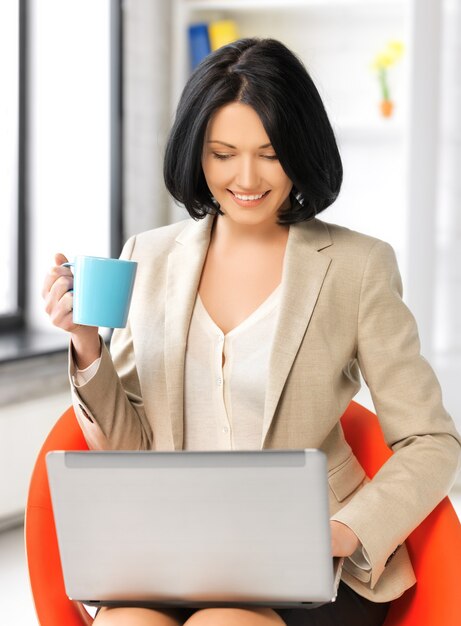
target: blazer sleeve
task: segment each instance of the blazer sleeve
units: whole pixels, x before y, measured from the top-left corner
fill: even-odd
[[[111,342],[111,353],[101,339],[101,360],[96,373],[86,384],[77,387],[74,383],[72,375],[75,370],[71,346],[69,350],[69,374],[73,404],[76,415],[88,445],[93,449],[151,449],[153,445],[153,434],[145,413],[136,365],[130,326],[129,322],[126,328],[114,330]],[[135,236],[126,242],[120,258],[130,259],[135,245]]]
[[[362,280],[358,318],[358,332],[357,357],[361,371],[370,391],[386,442],[394,453],[375,476],[332,518],[347,525],[355,532],[365,549],[372,567],[369,585],[373,588],[396,550],[406,538],[446,495],[454,481],[460,464],[461,441],[452,419],[443,407],[441,389],[433,370],[420,352],[420,343],[415,319],[402,300],[402,284],[394,252],[389,244],[378,240],[369,252]]]

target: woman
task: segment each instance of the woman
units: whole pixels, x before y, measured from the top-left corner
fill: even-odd
[[[167,146],[164,171],[166,187],[194,218],[130,238],[121,255],[139,263],[128,328],[114,331],[109,354],[94,328],[75,325],[72,320],[72,277],[61,254],[45,282],[46,309],[54,324],[71,333],[70,371],[75,411],[90,448],[187,449],[321,448],[328,456],[333,555],[346,556],[337,602],[309,611],[248,610],[224,608],[172,611],[124,608],[100,610],[95,624],[187,625],[382,625],[390,602],[416,582],[403,541],[447,493],[458,469],[461,440],[442,404],[440,388],[432,369],[420,354],[416,322],[401,299],[401,283],[394,253],[388,243],[320,220],[315,216],[336,200],[342,181],[342,166],[334,136],[319,94],[302,63],[281,43],[271,39],[242,39],[209,55],[196,70],[184,89]],[[339,419],[360,387],[359,368],[369,386],[387,442],[396,453],[370,482],[344,439]]]

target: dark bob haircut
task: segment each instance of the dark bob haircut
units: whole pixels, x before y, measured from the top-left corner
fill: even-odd
[[[259,116],[284,171],[293,183],[291,208],[279,213],[278,220],[279,224],[290,224],[311,219],[332,204],[337,197],[342,183],[342,163],[333,131],[320,96],[304,65],[285,45],[275,39],[244,38],[218,49],[203,60],[190,77],[184,89],[177,108],[176,117],[167,142],[164,164],[164,178],[167,189],[176,200],[183,204],[194,219],[202,219],[207,213],[222,214],[207,185],[201,163],[205,132],[211,116],[220,108],[232,102],[240,102],[251,106]]]

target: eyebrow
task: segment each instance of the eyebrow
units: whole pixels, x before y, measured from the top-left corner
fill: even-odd
[[[210,140],[206,143],[218,143],[226,146],[233,149],[237,149],[236,146],[234,146],[225,142],[218,140]],[[269,143],[259,146],[258,150],[259,149],[262,149],[267,148],[272,146],[272,145],[269,141]]]

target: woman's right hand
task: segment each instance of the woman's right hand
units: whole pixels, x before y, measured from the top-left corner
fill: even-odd
[[[55,257],[55,264],[46,276],[42,290],[42,296],[45,302],[45,310],[53,324],[57,327],[71,333],[77,365],[80,369],[84,369],[100,356],[100,345],[97,327],[80,325],[73,322],[73,275],[69,267],[62,267],[63,262],[67,264],[68,260],[63,254],[57,253]]]
[[[78,325],[73,323],[73,275],[69,267],[62,267],[62,264],[69,261],[63,254],[59,253],[55,255],[55,264],[46,275],[42,291],[42,296],[45,301],[45,310],[54,325],[68,332],[78,332]]]

